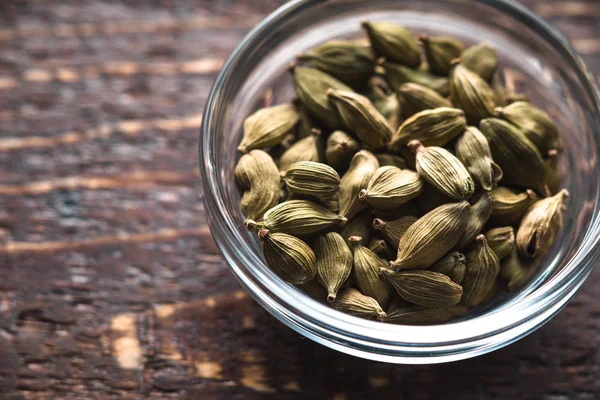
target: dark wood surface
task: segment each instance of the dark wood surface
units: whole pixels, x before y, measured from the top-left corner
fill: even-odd
[[[242,399],[405,399],[594,399],[600,397],[600,304],[597,293],[600,282],[600,271],[595,272],[575,299],[550,323],[512,346],[479,358],[438,366],[395,366],[361,360],[332,351],[299,336],[266,313],[240,287],[221,260],[207,228],[197,169],[196,143],[200,117],[209,89],[224,60],[249,29],[283,1],[267,0],[99,0],[5,0],[0,2],[0,399]],[[573,41],[595,75],[600,74],[600,1],[525,1]]]

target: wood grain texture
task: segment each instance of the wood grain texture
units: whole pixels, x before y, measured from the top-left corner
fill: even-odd
[[[243,291],[220,258],[207,228],[197,166],[196,146],[200,115],[211,85],[224,60],[251,27],[284,1],[280,0],[67,0],[0,1],[0,399],[365,399],[595,399],[600,397],[600,306],[596,294],[600,271],[596,271],[573,301],[551,322],[526,338],[502,350],[471,360],[437,366],[395,366],[361,360],[332,351],[301,337],[271,317]],[[522,2],[556,25],[579,48],[595,76],[600,74],[600,3],[596,1],[527,0]]]

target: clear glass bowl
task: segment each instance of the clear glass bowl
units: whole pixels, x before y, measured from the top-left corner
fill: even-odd
[[[600,175],[598,169],[600,119],[599,94],[591,76],[571,45],[562,35],[538,17],[515,2],[503,1],[440,0],[436,1],[386,0],[295,0],[278,9],[247,36],[226,63],[216,81],[205,110],[200,139],[200,165],[205,202],[213,235],[227,263],[241,283],[263,307],[281,321],[301,334],[327,346],[352,355],[385,362],[424,364],[463,359],[486,353],[510,344],[539,327],[556,314],[577,291],[598,261]],[[563,233],[548,256],[544,267],[525,289],[516,294],[500,296],[486,308],[475,310],[458,322],[433,326],[402,326],[369,321],[346,315],[316,301],[274,275],[265,264],[256,236],[245,230],[232,173],[239,155],[236,150],[244,118],[270,100],[274,104],[291,101],[294,95],[287,67],[297,54],[329,39],[360,36],[360,23],[363,19],[396,21],[417,33],[448,34],[469,43],[488,41],[499,51],[500,75],[508,88],[528,94],[534,103],[548,111],[557,121],[565,142],[565,151],[561,161],[565,186],[569,191]]]

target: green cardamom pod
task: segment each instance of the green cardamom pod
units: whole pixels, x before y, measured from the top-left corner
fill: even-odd
[[[487,231],[484,235],[489,246],[496,255],[500,261],[506,258],[512,251],[515,246],[515,241],[514,228],[510,226],[500,227],[491,229]]]
[[[522,256],[531,258],[535,258],[546,253],[552,244],[557,233],[562,227],[563,221],[563,217],[562,213],[564,208],[563,201],[568,195],[568,191],[564,189],[555,195],[541,200],[533,204],[528,210],[523,217],[516,236],[516,244],[519,251]]]
[[[387,261],[379,257],[372,251],[361,244],[362,238],[354,236],[348,239],[352,250],[354,258],[353,275],[357,287],[362,293],[375,299],[383,307],[387,307],[392,299],[393,293],[393,289],[385,279],[379,275],[379,269],[387,267]]]
[[[530,188],[542,193],[546,193],[545,180],[545,168],[544,161],[536,147],[517,127],[506,121],[496,118],[488,118],[481,121],[480,126],[481,132],[487,137],[492,153],[493,159],[499,164],[503,171],[503,182],[516,185],[525,188]]]
[[[375,238],[371,238],[367,247],[378,256],[382,258],[387,260],[391,260],[395,259],[395,249],[393,250],[387,245],[385,240]]]
[[[482,303],[488,294],[493,288],[499,273],[500,266],[498,258],[488,245],[484,235],[479,235],[466,254],[466,258],[467,266],[465,276],[462,282],[464,292],[462,300],[462,304],[468,307],[473,307]]]
[[[471,244],[475,237],[479,235],[492,214],[494,199],[489,192],[484,192],[475,203],[471,205],[465,230],[458,242],[456,247],[460,250]]]
[[[267,264],[279,277],[287,282],[295,284],[302,284],[311,280],[315,277],[317,271],[315,254],[308,244],[301,240],[293,236],[283,233],[272,233],[266,230],[262,230],[257,234],[262,240],[262,247]]]
[[[457,61],[453,67],[450,78],[450,94],[452,102],[456,107],[463,109],[467,118],[470,122],[475,123],[482,119],[487,118],[493,115],[494,108],[497,106],[496,97],[493,91],[487,82],[477,74],[467,68]]]
[[[459,303],[463,294],[463,288],[454,282],[447,276],[440,273],[424,270],[395,272],[386,268],[381,268],[380,272],[383,277],[388,280],[402,298],[414,304],[427,307],[450,307]]]
[[[504,107],[499,107],[494,110],[494,115],[502,118],[513,124],[522,131],[525,135],[537,148],[542,155],[546,155],[550,149],[562,150],[562,142],[558,132],[558,128],[548,114],[526,101],[516,101]]]
[[[352,288],[348,288],[342,290],[331,304],[334,308],[347,314],[367,319],[376,318],[381,321],[385,320],[386,314],[380,305],[374,298],[364,295],[357,290]]]
[[[310,196],[322,201],[328,200],[337,194],[340,186],[340,178],[336,171],[328,165],[321,163],[309,161],[301,161],[291,165],[283,175],[282,178],[290,192],[296,194],[304,196]]]
[[[546,169],[546,184],[549,189],[551,194],[554,194],[558,192],[561,186],[562,182],[562,177],[561,172],[559,168],[559,163],[558,152],[555,148],[548,151],[547,157],[544,161]]]
[[[359,193],[360,200],[364,201],[373,207],[379,209],[393,209],[417,197],[421,193],[423,186],[423,181],[419,175],[415,172],[407,169],[403,170],[392,166],[385,166],[377,169],[369,182],[368,186]]]
[[[458,158],[444,148],[435,146],[425,147],[419,140],[409,142],[408,146],[416,155],[416,168],[419,175],[431,185],[446,195],[457,200],[467,199],[474,193],[475,187],[474,183],[468,171]]]
[[[486,81],[491,81],[498,64],[496,49],[486,43],[480,43],[464,50],[460,56],[463,65],[470,70],[477,74]]]
[[[433,308],[408,304],[401,299],[395,299],[388,308],[387,315],[385,322],[397,324],[416,325],[430,325],[441,324],[463,316],[467,315],[468,311],[466,307],[457,305],[449,307]]]
[[[243,137],[238,149],[241,153],[246,153],[251,150],[258,149],[262,149],[275,146],[281,143],[286,136],[293,133],[295,128],[299,121],[299,115],[295,108],[291,103],[282,105],[261,109],[250,116],[244,121]]]
[[[522,191],[500,186],[493,189],[491,193],[495,200],[492,211],[491,221],[496,224],[514,225],[519,223],[525,213],[538,199],[536,193],[529,189]]]
[[[423,46],[424,52],[429,65],[429,69],[434,73],[440,75],[448,75],[451,68],[451,62],[460,56],[464,49],[463,44],[453,38],[445,36],[433,37],[423,34],[418,37]]]
[[[387,221],[377,218],[373,220],[373,228],[376,230],[381,231],[385,239],[394,249],[398,249],[399,243],[401,238],[412,224],[413,225],[417,220],[417,217],[408,215],[391,221]]]
[[[321,139],[321,131],[314,129],[312,135],[308,137],[299,140],[284,152],[279,160],[280,170],[284,172],[293,164],[303,161],[307,161],[320,162],[322,158],[322,151],[323,145]]]
[[[331,302],[335,300],[338,291],[342,285],[348,278],[352,270],[353,262],[353,255],[341,235],[335,232],[330,232],[319,236],[315,239],[314,246],[314,250],[316,258],[317,279],[328,292],[327,300]]]
[[[366,188],[371,178],[379,166],[378,162],[374,155],[370,152],[365,150],[361,150],[355,154],[351,161],[349,169],[342,177],[339,193],[340,209],[340,214],[348,218],[354,217],[357,213],[366,208],[366,204],[357,197],[360,191]]]
[[[401,122],[400,105],[398,98],[395,93],[391,91],[385,79],[379,76],[374,76],[368,81],[366,94],[367,98],[371,101],[374,106],[386,119],[391,129],[394,131],[398,128]]]
[[[347,129],[353,131],[363,143],[372,150],[382,148],[390,139],[392,135],[392,131],[386,119],[373,105],[367,98],[359,94],[348,91],[343,91],[329,90],[328,95],[331,103],[335,106],[344,125]]]
[[[302,139],[307,137],[312,136],[314,130],[317,129],[315,123],[307,111],[305,106],[301,102],[298,98],[295,98],[293,102],[296,108],[296,110],[299,116],[299,121],[297,129],[297,139]]]
[[[342,229],[341,232],[342,237],[347,241],[345,242],[349,244],[348,238],[355,236],[362,238],[361,244],[366,247],[371,237],[371,226],[372,216],[371,211],[367,209],[359,213],[347,222]]]
[[[431,211],[412,224],[400,239],[398,250],[397,259],[389,265],[396,270],[415,269],[421,269],[430,267],[457,244],[466,227],[470,206],[466,201],[443,205]]]
[[[353,90],[352,89],[328,74],[316,69],[296,66],[292,66],[291,70],[293,75],[294,87],[298,97],[310,115],[327,126],[332,129],[337,129],[342,127],[342,123],[334,106],[330,102],[326,92],[331,89],[349,91]]]
[[[353,87],[361,87],[373,73],[375,61],[371,52],[368,47],[352,41],[331,40],[299,56],[299,60],[308,62],[316,68]]]
[[[261,150],[253,150],[241,157],[235,169],[234,174],[235,182],[237,186],[242,193],[241,204],[241,209],[246,218],[261,221],[265,212],[278,204],[279,200],[280,186],[280,176],[277,167],[269,154]]]
[[[488,141],[484,135],[475,127],[469,126],[462,135],[458,137],[455,147],[455,152],[457,157],[464,165],[473,178],[480,187],[487,191],[491,191],[493,187],[502,177],[503,173],[500,167],[493,161]]]
[[[396,155],[384,153],[379,153],[375,155],[379,163],[380,167],[389,166],[393,166],[402,169],[407,169],[408,167],[407,161],[403,157]]]
[[[425,70],[415,70],[409,67],[402,65],[390,63],[380,59],[378,61],[383,69],[386,78],[390,86],[394,89],[398,89],[402,84],[409,83],[415,83],[426,87],[436,91],[442,96],[447,96],[450,92],[450,83],[448,78],[434,75]]]
[[[464,255],[456,251],[454,251],[447,254],[443,257],[430,268],[431,271],[440,273],[445,275],[449,277],[455,283],[459,284],[463,281],[466,271],[466,259]]]
[[[417,199],[417,204],[421,213],[425,214],[429,212],[438,207],[447,203],[453,202],[453,199],[444,194],[431,185],[425,182],[422,193]]]
[[[541,264],[541,259],[527,259],[520,256],[517,247],[515,246],[507,258],[502,262],[499,277],[506,282],[507,288],[510,292],[518,291],[524,287],[538,271]]]
[[[336,193],[333,197],[329,198],[330,199],[320,201],[321,205],[323,205],[325,208],[334,213],[339,213],[339,199],[338,197],[339,193]]]
[[[452,106],[449,100],[443,97],[436,91],[428,87],[415,83],[404,83],[398,87],[398,97],[400,101],[400,107],[403,118],[408,118],[417,113],[422,111],[444,107],[445,108],[451,108]]]
[[[370,22],[366,21],[361,24],[368,36],[372,47],[376,54],[392,61],[412,67],[417,67],[421,62],[421,55],[417,40],[410,30],[396,24],[389,22]]]
[[[421,111],[415,114],[403,122],[396,132],[393,135],[389,146],[391,150],[397,151],[405,147],[406,144],[413,140],[420,140],[425,146],[443,146],[466,130],[466,119],[462,110],[453,108],[442,107],[434,109]]]
[[[325,156],[326,162],[338,171],[346,169],[355,153],[360,150],[360,144],[356,140],[346,133],[338,130],[333,132],[328,138],[327,141]]]

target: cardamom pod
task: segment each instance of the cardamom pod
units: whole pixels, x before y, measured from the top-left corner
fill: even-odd
[[[327,297],[327,292],[323,288],[317,281],[316,278],[312,280],[300,285],[295,286],[305,294],[321,304],[328,304],[325,300]]]
[[[370,22],[366,21],[361,24],[368,36],[372,47],[376,54],[398,63],[404,64],[411,67],[417,67],[421,62],[421,56],[419,47],[416,39],[410,30],[396,24],[389,22]]]
[[[396,155],[384,153],[379,153],[375,155],[379,163],[380,167],[389,166],[393,166],[402,169],[407,169],[408,167],[407,161],[403,157]]]
[[[408,215],[391,221],[385,221],[379,218],[373,219],[373,228],[376,230],[381,231],[385,239],[394,249],[398,249],[399,243],[401,238],[412,224],[413,225],[417,220],[416,217]]]
[[[496,183],[502,178],[502,170],[492,159],[491,152],[488,141],[484,135],[475,127],[469,126],[462,135],[458,137],[455,147],[456,156],[462,162],[477,184],[485,190],[489,192]]]
[[[325,156],[327,163],[337,170],[343,170],[347,167],[355,153],[360,150],[360,144],[353,138],[345,132],[339,130],[334,132],[328,137]]]
[[[459,303],[463,294],[463,288],[454,282],[447,276],[440,273],[424,270],[395,272],[386,268],[381,268],[380,272],[383,277],[388,280],[402,298],[414,304],[427,307],[450,307]]]
[[[383,307],[388,307],[393,295],[393,290],[386,280],[378,274],[380,269],[387,267],[387,261],[379,257],[372,251],[361,244],[362,238],[354,236],[349,239],[349,243],[353,253],[354,259],[353,276],[358,289],[364,294],[374,298]]]
[[[406,305],[402,299],[395,299],[388,308],[387,315],[385,322],[398,324],[415,325],[430,325],[441,324],[463,316],[467,315],[468,311],[466,307],[457,305],[450,307],[433,308],[413,305]]]
[[[339,193],[336,193],[334,196],[326,200],[320,201],[321,205],[323,205],[325,208],[334,213],[339,213],[339,199],[338,197]]]
[[[433,37],[424,34],[417,37],[423,46],[425,55],[429,65],[429,69],[434,73],[440,75],[448,75],[451,68],[451,62],[460,56],[464,49],[463,44],[453,38],[445,36]]]
[[[384,220],[392,220],[400,218],[408,215],[418,217],[422,215],[422,214],[416,201],[412,200],[393,210],[373,210],[374,217],[380,218]]]
[[[315,129],[311,136],[299,140],[284,152],[279,160],[280,170],[284,172],[293,164],[303,161],[307,161],[320,162],[322,158],[321,154],[323,145],[321,139],[321,131]]]
[[[361,244],[366,247],[371,237],[371,226],[372,216],[371,211],[367,209],[359,213],[347,222],[344,226],[341,231],[342,237],[347,241],[345,242],[349,244],[348,238],[355,236],[362,238]]]
[[[353,87],[361,87],[373,73],[375,61],[371,52],[367,47],[358,43],[352,41],[338,40],[331,40],[305,53],[298,56],[298,60],[308,62],[316,68]]]
[[[401,122],[400,109],[400,104],[398,98],[395,93],[391,91],[385,79],[379,76],[374,76],[368,81],[366,94],[367,98],[371,101],[374,106],[386,119],[391,129],[394,131],[398,128]]]
[[[441,192],[431,185],[425,182],[422,193],[417,199],[417,203],[420,210],[422,214],[426,214],[436,208],[447,203],[453,202],[453,199]]]
[[[378,61],[389,84],[393,89],[399,88],[402,84],[409,83],[415,83],[434,90],[443,96],[447,96],[450,92],[450,86],[449,79],[445,77],[436,76],[425,70],[415,70],[409,67],[402,65],[390,63],[380,59]]]
[[[342,123],[335,108],[330,102],[326,92],[330,89],[351,91],[351,88],[336,79],[330,75],[316,69],[296,66],[290,68],[293,75],[294,87],[298,97],[310,115],[330,128],[335,129],[341,128]]]
[[[315,254],[308,244],[301,240],[293,236],[283,233],[273,233],[266,230],[262,230],[257,234],[262,240],[262,247],[267,264],[279,277],[287,282],[295,284],[302,284],[311,280],[315,277],[317,271]]]
[[[315,123],[308,113],[305,106],[301,102],[298,98],[295,98],[293,102],[296,108],[296,110],[299,116],[299,121],[297,129],[297,138],[302,139],[313,135],[313,130],[317,129]]]
[[[367,98],[359,94],[348,91],[343,91],[329,90],[328,94],[330,101],[336,108],[342,121],[346,128],[353,131],[366,146],[373,150],[383,147],[390,139],[392,135],[392,131],[386,119],[373,105]]]
[[[426,148],[419,140],[409,142],[408,146],[416,155],[416,168],[419,175],[435,188],[451,198],[458,200],[467,199],[474,193],[475,185],[469,173],[460,160],[444,148],[432,146]]]
[[[517,247],[515,246],[506,259],[502,262],[499,275],[501,279],[505,281],[510,292],[514,292],[523,288],[538,271],[541,264],[541,259],[526,259],[520,256]]]
[[[241,157],[235,169],[234,174],[235,182],[242,194],[240,202],[242,211],[246,218],[257,220],[262,220],[264,213],[277,204],[279,200],[280,184],[280,176],[277,167],[269,154],[261,150],[253,150]]]
[[[335,232],[330,232],[319,236],[315,239],[314,246],[314,250],[316,258],[317,279],[328,292],[327,300],[331,302],[335,300],[338,291],[343,284],[348,278],[352,270],[353,262],[353,255],[341,235]]]
[[[480,234],[475,240],[466,255],[467,266],[465,276],[462,282],[464,292],[461,304],[470,307],[477,306],[483,302],[488,294],[493,288],[499,273],[500,266],[498,258],[488,245],[484,235]]]
[[[340,178],[336,171],[328,165],[321,163],[309,161],[301,161],[291,165],[284,174],[282,178],[290,192],[300,195],[313,197],[324,202],[336,195],[340,186]]]
[[[531,258],[535,258],[546,253],[552,244],[556,235],[561,228],[563,223],[563,201],[568,195],[568,191],[564,189],[555,195],[541,200],[533,204],[528,210],[523,217],[516,236],[516,244],[519,251],[522,256]]]
[[[463,65],[470,70],[477,74],[486,81],[491,81],[498,64],[496,49],[487,43],[480,43],[464,50],[460,56]]]
[[[471,205],[465,230],[458,242],[456,248],[460,250],[472,243],[476,236],[480,234],[483,228],[492,214],[494,199],[489,192],[484,192],[475,203]]]
[[[530,189],[522,191],[500,186],[493,189],[491,193],[495,200],[492,211],[491,221],[496,224],[513,225],[518,224],[525,213],[537,200],[537,195]]]
[[[453,108],[442,107],[434,109],[421,111],[415,114],[403,122],[396,132],[392,136],[389,148],[394,151],[398,151],[408,143],[413,140],[420,140],[425,146],[443,146],[466,130],[466,119],[462,110]]]
[[[367,319],[376,318],[381,321],[385,320],[386,314],[376,300],[371,297],[365,296],[357,290],[352,288],[342,289],[331,305],[337,310],[347,314]]]
[[[398,250],[397,259],[389,265],[396,270],[428,268],[454,247],[458,242],[465,229],[470,206],[466,200],[461,202],[445,204],[424,215],[411,225],[400,239]]]
[[[454,251],[447,254],[434,264],[430,269],[431,271],[436,272],[443,274],[447,276],[454,282],[460,285],[464,278],[466,270],[466,259],[464,255],[456,251]]]
[[[281,143],[286,136],[293,133],[295,128],[299,121],[299,115],[294,106],[290,104],[286,104],[265,108],[259,110],[244,120],[243,138],[237,150],[245,154],[252,149],[262,149],[275,146]]]
[[[479,122],[482,119],[492,116],[495,107],[497,106],[495,94],[487,82],[477,74],[464,66],[457,60],[452,69],[450,77],[450,94],[452,102],[456,107],[463,109],[468,120],[473,123]]]
[[[369,182],[368,186],[359,193],[360,200],[364,201],[373,207],[379,209],[394,209],[398,206],[403,204],[418,196],[422,192],[423,181],[419,175],[415,172],[410,170],[402,170],[396,167],[390,166],[385,166],[377,169]]]
[[[537,148],[542,155],[546,155],[550,149],[562,150],[562,142],[558,132],[558,128],[548,114],[526,101],[516,101],[504,107],[499,107],[494,110],[494,115],[502,118],[513,124],[522,131],[525,135]]]
[[[445,108],[451,108],[452,106],[449,100],[443,97],[436,91],[428,87],[415,83],[404,83],[398,87],[398,96],[400,103],[400,109],[403,117],[408,118],[417,113],[422,111],[444,107]]]
[[[379,166],[378,162],[374,155],[370,152],[365,150],[361,150],[355,154],[351,161],[349,169],[342,177],[339,192],[340,214],[348,218],[354,217],[357,213],[366,208],[366,204],[358,199],[358,195],[360,191],[366,188],[371,178]]]
[[[559,167],[558,151],[556,149],[552,149],[548,151],[547,157],[544,161],[546,169],[546,186],[550,189],[550,194],[554,194],[558,192],[561,186],[562,182],[562,176]]]
[[[488,118],[481,121],[480,126],[481,132],[487,137],[492,153],[493,159],[499,164],[503,171],[503,182],[516,185],[525,188],[530,188],[542,193],[546,193],[545,180],[545,168],[544,161],[536,147],[531,142],[517,127],[506,121],[496,118]]]
[[[371,238],[367,247],[378,256],[382,258],[387,260],[391,260],[395,259],[395,248],[393,251],[386,243],[384,239]]]
[[[491,229],[487,231],[484,235],[489,246],[496,255],[500,261],[506,258],[511,252],[515,246],[515,241],[514,228],[510,226],[500,227]]]

